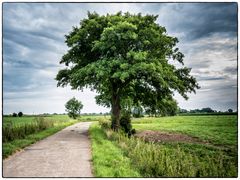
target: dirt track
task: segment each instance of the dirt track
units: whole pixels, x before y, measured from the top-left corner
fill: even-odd
[[[55,134],[28,147],[3,161],[3,176],[6,177],[92,177],[91,166],[91,154],[90,141],[88,137],[88,129],[91,122],[82,122],[68,127]]]

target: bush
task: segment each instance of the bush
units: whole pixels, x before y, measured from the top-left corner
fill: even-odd
[[[130,112],[126,111],[123,111],[120,119],[120,125],[124,132],[130,136],[135,133],[135,129],[132,129],[131,118],[131,116]]]
[[[110,129],[111,127],[111,121],[103,119],[101,119],[100,118],[99,123],[101,127],[101,128],[106,129]]]

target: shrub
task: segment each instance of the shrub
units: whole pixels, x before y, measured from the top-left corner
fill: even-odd
[[[130,136],[135,133],[135,129],[132,129],[131,120],[131,116],[130,112],[127,111],[123,111],[120,119],[120,125],[123,131]]]
[[[101,119],[100,118],[99,123],[101,127],[101,128],[106,129],[110,129],[111,127],[111,121],[105,119]]]

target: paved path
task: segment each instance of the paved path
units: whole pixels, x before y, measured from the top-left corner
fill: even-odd
[[[88,129],[91,122],[81,122],[74,125],[68,127],[51,136],[32,145],[27,147],[21,152],[17,153],[3,161],[3,176],[6,177],[92,177],[90,160],[91,162],[91,154],[90,141],[88,137]]]

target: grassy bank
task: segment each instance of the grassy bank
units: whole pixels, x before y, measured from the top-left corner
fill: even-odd
[[[106,135],[104,131],[95,123],[90,128],[90,135],[92,142],[92,153],[93,165],[93,170],[95,177],[139,177],[140,175],[138,172],[131,167],[131,163],[130,159],[123,154],[123,150],[120,149],[115,142],[109,140]]]

